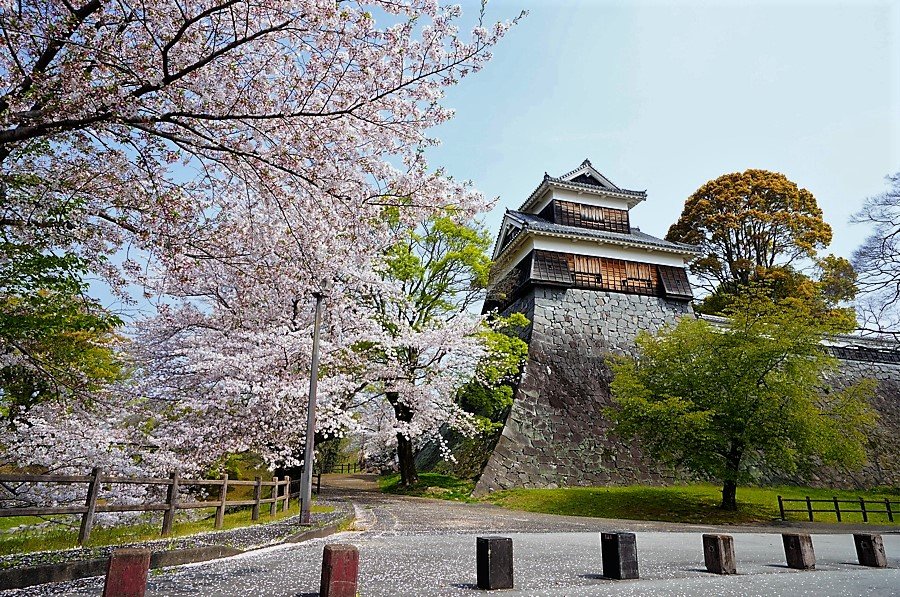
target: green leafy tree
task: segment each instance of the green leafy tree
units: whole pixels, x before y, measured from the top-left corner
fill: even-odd
[[[26,238],[0,230],[0,355],[0,416],[11,422],[38,403],[75,396],[86,402],[102,387],[120,378],[123,369],[114,347],[120,340],[115,330],[123,323],[86,295],[87,285],[84,279],[87,269],[85,260],[71,252],[53,250],[59,228],[65,229],[67,213],[61,209],[47,216],[52,222]]]
[[[774,470],[792,473],[815,457],[825,463],[858,466],[865,461],[864,430],[875,421],[867,400],[874,390],[874,380],[864,380],[841,389],[829,388],[823,374],[837,367],[837,360],[827,354],[820,340],[835,330],[834,323],[817,317],[802,303],[794,301],[776,303],[754,292],[735,300],[726,311],[731,323],[726,327],[715,326],[706,321],[683,318],[676,327],[664,329],[656,336],[641,332],[636,341],[639,355],[614,361],[612,389],[614,406],[608,411],[620,435],[639,438],[646,452],[660,460],[722,481],[722,509],[736,510],[736,487],[747,480],[750,463],[762,462]]]
[[[521,337],[520,332],[530,323],[522,313],[514,313],[506,317],[496,316],[487,321],[484,329],[481,333],[486,349],[486,355],[479,364],[474,378],[460,389],[458,399],[462,408],[476,416],[482,431],[490,433],[500,429],[513,402],[513,385],[527,357],[528,345]]]
[[[781,265],[792,265],[806,258],[814,258],[818,250],[828,245],[832,236],[831,227],[824,221],[815,197],[780,173],[750,168],[743,172],[726,174],[706,183],[687,199],[679,220],[671,226],[666,236],[667,240],[698,245],[703,254],[690,265],[691,272],[698,277],[708,291],[713,292],[719,285],[729,283],[747,284],[760,269],[768,269]]]
[[[376,364],[377,378],[366,390],[383,394],[394,414],[398,457],[402,485],[411,486],[418,480],[414,459],[414,436],[443,418],[454,419],[450,406],[458,389],[446,371],[447,360],[453,360],[453,351],[466,350],[462,345],[465,337],[478,337],[482,326],[468,311],[482,296],[487,283],[491,262],[487,252],[492,240],[483,227],[450,210],[446,210],[412,228],[402,219],[398,208],[387,208],[384,213],[394,227],[398,241],[385,252],[382,275],[398,289],[398,294],[371,296],[377,318],[387,338],[385,342],[363,347],[369,360]],[[434,329],[448,330],[447,336],[440,339],[440,345],[421,342],[426,335],[436,339]],[[415,425],[416,416],[431,423]],[[462,321],[466,318],[472,319],[471,327]],[[420,390],[426,384],[430,391]]]
[[[829,255],[817,262],[815,278],[788,265],[759,268],[747,283],[732,281],[721,283],[713,293],[709,294],[694,308],[699,313],[717,315],[724,314],[731,305],[749,290],[765,296],[775,303],[787,302],[801,302],[811,313],[818,317],[828,319],[837,331],[850,331],[856,327],[856,310],[842,305],[853,300],[857,293],[856,274],[848,259]]]

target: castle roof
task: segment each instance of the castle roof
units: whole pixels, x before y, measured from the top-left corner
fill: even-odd
[[[646,191],[637,191],[620,188],[592,166],[589,160],[585,159],[579,167],[558,177],[553,177],[546,173],[542,181],[521,206],[518,211],[529,212],[549,188],[559,188],[594,194],[626,198],[629,208],[633,207],[646,199]]]
[[[674,253],[688,257],[693,257],[699,254],[699,250],[696,246],[664,240],[643,232],[639,228],[631,227],[629,234],[607,231],[603,231],[559,224],[552,222],[538,215],[517,211],[507,210],[505,220],[511,221],[520,229],[515,240],[502,247],[498,247],[495,259],[501,254],[507,252],[526,231],[545,236],[555,236],[568,238],[601,241],[616,245],[641,248]],[[501,234],[506,227],[502,225]]]

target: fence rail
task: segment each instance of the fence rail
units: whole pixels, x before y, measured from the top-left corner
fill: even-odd
[[[342,464],[335,464],[325,467],[325,472],[327,473],[348,474],[361,472],[364,468],[358,463],[344,463]]]
[[[828,499],[811,499],[808,495],[804,498],[784,498],[779,494],[778,502],[781,520],[786,520],[786,513],[807,513],[809,521],[814,521],[814,513],[830,513],[835,514],[838,522],[842,522],[842,514],[853,513],[858,513],[862,515],[863,521],[867,523],[870,514],[886,514],[890,522],[894,522],[894,514],[900,514],[900,501],[893,501],[886,498],[882,501],[878,500],[866,500],[861,497],[857,499],[839,499],[835,497]],[[800,503],[805,504],[805,508],[796,509],[786,508],[785,503]],[[828,508],[816,508],[813,504],[829,504]],[[851,507],[842,507],[841,504],[851,504]],[[858,509],[852,507],[857,505]]]
[[[161,536],[171,535],[175,514],[178,510],[216,508],[214,528],[223,528],[225,509],[232,506],[252,506],[251,520],[258,520],[261,506],[268,503],[270,516],[276,515],[280,503],[284,511],[288,510],[291,497],[295,492],[291,491],[291,477],[285,476],[282,480],[272,476],[271,481],[263,481],[261,477],[250,480],[229,479],[227,473],[220,479],[184,479],[176,472],[165,478],[107,476],[101,468],[94,468],[90,476],[7,474],[0,474],[0,483],[38,483],[87,484],[87,497],[83,506],[0,508],[0,517],[78,514],[82,515],[77,545],[82,545],[89,540],[96,513],[121,512],[164,512]],[[119,504],[107,504],[100,497],[102,486],[114,484],[137,485],[162,485],[167,487],[165,503]],[[181,501],[178,489],[184,486],[199,486],[218,487],[218,498],[212,501]],[[227,500],[228,489],[237,486],[253,486],[253,500]],[[264,487],[268,496],[263,497]]]

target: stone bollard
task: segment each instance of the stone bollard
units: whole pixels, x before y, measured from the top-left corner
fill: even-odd
[[[815,569],[815,556],[812,541],[810,535],[805,533],[784,533],[782,537],[788,567],[803,570]]]
[[[503,589],[513,588],[513,554],[512,539],[507,537],[494,536],[476,537],[476,553],[477,587],[484,590]]]
[[[357,597],[359,553],[356,546],[348,544],[325,544],[323,554],[320,589],[319,593],[320,597]]]
[[[103,597],[143,597],[146,591],[148,571],[150,562],[150,550],[145,548],[121,548],[113,550],[108,562],[107,571],[104,587]]]
[[[737,573],[734,552],[733,536],[723,534],[705,534],[702,536],[705,565],[708,571],[715,574],[728,575]]]
[[[639,579],[635,534],[631,533],[618,532],[616,533],[601,533],[601,549],[603,576],[607,578],[620,580],[625,579]]]
[[[856,533],[853,536],[859,563],[863,566],[876,567],[882,568],[887,566],[887,560],[882,538],[880,534]]]

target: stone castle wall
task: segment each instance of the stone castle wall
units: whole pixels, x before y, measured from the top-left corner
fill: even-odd
[[[652,333],[684,316],[694,316],[689,303],[654,297],[573,289],[537,288],[509,307],[506,312],[523,312],[531,321],[528,359],[502,434],[476,486],[476,495],[512,487],[543,487],[670,482],[677,479],[677,473],[643,457],[637,445],[616,437],[602,410],[611,405],[609,385],[611,375],[604,356],[610,353],[629,353],[636,335],[641,329]],[[840,377],[843,381],[872,376],[880,380],[873,405],[881,416],[870,447],[870,463],[863,471],[854,473],[824,469],[813,472],[802,481],[831,486],[900,484],[900,365],[843,360]],[[796,482],[801,479],[777,479]]]
[[[572,289],[536,288],[533,294],[529,294],[507,309],[507,313],[521,311],[532,321],[527,364],[515,394],[513,405],[500,438],[476,487],[477,494],[512,487],[543,487],[673,481],[674,472],[644,460],[639,449],[613,436],[602,410],[611,405],[609,389],[610,373],[604,358],[610,352],[624,353],[632,349],[634,338],[641,329],[653,332],[685,315],[693,315],[689,304],[655,297]]]

